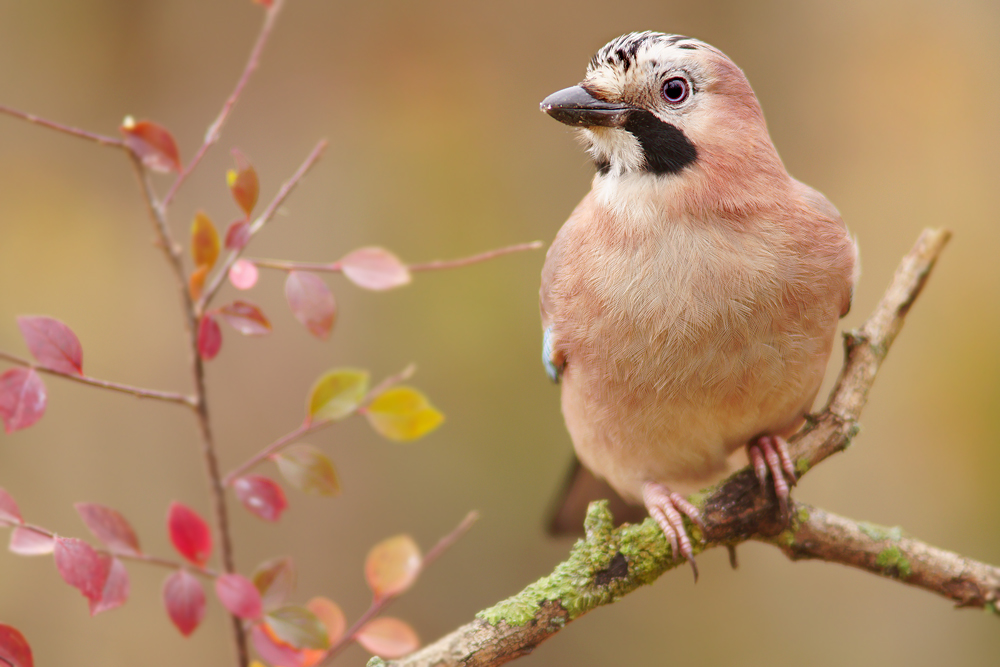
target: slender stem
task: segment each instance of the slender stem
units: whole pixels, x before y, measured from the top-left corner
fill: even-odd
[[[458,268],[489,260],[501,256],[512,253],[541,248],[543,244],[542,240],[533,242],[517,244],[488,251],[471,256],[452,260],[437,260],[424,263],[412,264],[408,266],[410,271],[419,271],[436,270]]]
[[[101,145],[127,149],[123,140],[94,133],[45,119],[35,115],[8,107],[0,104],[0,112],[9,115],[20,118],[29,122],[67,134],[92,141]]]
[[[33,363],[28,360],[0,351],[0,358],[11,363],[33,369],[37,371],[64,378],[79,383],[128,394],[141,398],[147,398],[180,404],[190,407],[195,407],[195,399],[190,396],[178,393],[141,388],[61,371]]]
[[[328,425],[333,422],[325,421],[323,422],[304,422],[294,430],[282,436],[246,461],[225,475],[223,479],[223,485],[229,487],[241,475],[258,464],[267,459],[302,436]]]
[[[266,223],[272,219],[280,206],[319,159],[329,143],[325,140],[320,140],[297,170],[282,186],[274,198],[263,212],[250,227],[251,236],[256,234]],[[199,313],[203,311],[220,288],[230,269],[242,253],[242,249],[231,251],[222,264],[217,270],[208,286],[204,289],[203,294],[197,305]]]
[[[235,571],[233,548],[224,488],[221,482],[221,472],[215,447],[208,407],[203,361],[198,351],[198,312],[190,294],[185,276],[181,249],[174,241],[168,225],[164,208],[157,200],[147,171],[136,155],[130,153],[149,213],[158,237],[158,241],[173,271],[182,303],[182,309],[188,340],[189,359],[194,387],[194,404],[201,441],[202,458],[205,467],[224,572],[231,573]],[[238,667],[246,667],[249,663],[249,650],[245,631],[241,619],[231,614],[231,623]]]
[[[458,268],[489,260],[507,254],[540,248],[543,244],[540,240],[535,242],[516,244],[453,260],[437,260],[423,263],[411,264],[407,266],[409,271],[425,271]],[[259,267],[287,271],[300,270],[322,272],[342,272],[343,268],[340,262],[305,262],[254,258],[247,260]]]
[[[223,480],[223,486],[230,487],[237,478],[263,461],[270,458],[302,436],[319,430],[336,422],[330,420],[312,421],[306,420],[295,429],[279,438],[233,470],[226,474]],[[410,364],[401,372],[385,379],[366,394],[356,408],[356,412],[363,412],[364,406],[390,386],[406,380],[414,373],[416,368],[414,364]]]
[[[214,579],[219,576],[219,573],[211,569],[189,563],[185,563],[140,552],[128,552],[109,549],[97,549],[96,551],[119,559],[140,562],[176,570],[185,568],[205,577]],[[58,537],[55,533],[40,526],[26,523],[15,523],[8,521],[0,520],[0,527],[11,527],[24,529],[54,540]]]
[[[358,632],[373,618],[383,611],[400,593],[374,598],[370,606],[340,638],[335,644],[328,649],[318,664],[328,663],[342,650],[353,641]],[[422,572],[467,532],[478,519],[479,513],[471,510],[455,529],[443,537],[427,553],[422,559],[419,572]]]
[[[275,0],[266,11],[263,24],[249,56],[243,71],[233,91],[226,100],[219,114],[207,130],[203,142],[189,164],[180,172],[161,202],[160,206],[165,210],[173,200],[177,192],[182,184],[198,165],[207,152],[220,138],[221,129],[227,120],[253,72],[258,68],[262,51],[270,36],[276,19],[282,8],[285,0]]]

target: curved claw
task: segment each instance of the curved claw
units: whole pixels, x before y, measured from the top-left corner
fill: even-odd
[[[794,486],[797,480],[794,464],[789,453],[787,442],[779,436],[761,436],[755,441],[748,445],[748,453],[756,475],[762,487],[766,485],[768,475],[772,476],[774,488],[779,504],[783,518],[787,518],[789,514],[790,486]]]
[[[671,492],[669,488],[657,482],[646,482],[643,487],[643,501],[647,509],[659,526],[670,543],[675,560],[679,556],[687,560],[692,568],[695,581],[697,581],[699,573],[694,559],[693,546],[683,523],[683,515],[688,517],[704,531],[704,524],[697,508],[677,493]]]

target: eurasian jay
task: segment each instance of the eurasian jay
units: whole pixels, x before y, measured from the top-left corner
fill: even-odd
[[[695,563],[681,514],[700,524],[699,510],[682,496],[721,479],[750,459],[762,484],[770,477],[784,513],[796,474],[784,439],[802,426],[823,378],[839,318],[848,312],[858,271],[857,248],[835,208],[823,195],[789,176],[773,145],[759,104],[743,72],[719,50],[694,38],[643,31],[616,38],[596,52],[581,84],[551,94],[540,108],[558,121],[577,128],[597,168],[591,189],[564,224],[547,253],[540,290],[544,362],[552,379],[561,382],[562,412],[580,462],[628,501],[644,505],[671,543],[674,552]]]

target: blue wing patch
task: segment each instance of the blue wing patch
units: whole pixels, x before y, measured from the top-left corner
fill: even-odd
[[[554,354],[551,328],[546,328],[543,333],[542,354],[542,360],[547,376],[555,383],[559,383],[564,367],[564,363],[557,364],[553,358]]]

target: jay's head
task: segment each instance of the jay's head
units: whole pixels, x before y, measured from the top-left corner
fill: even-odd
[[[579,129],[601,175],[616,177],[633,174],[679,175],[692,168],[717,166],[728,172],[742,164],[770,168],[780,164],[769,137],[760,107],[744,74],[724,53],[697,39],[652,32],[625,34],[602,47],[592,59],[581,84],[554,93],[541,102],[541,109],[559,121]]]

